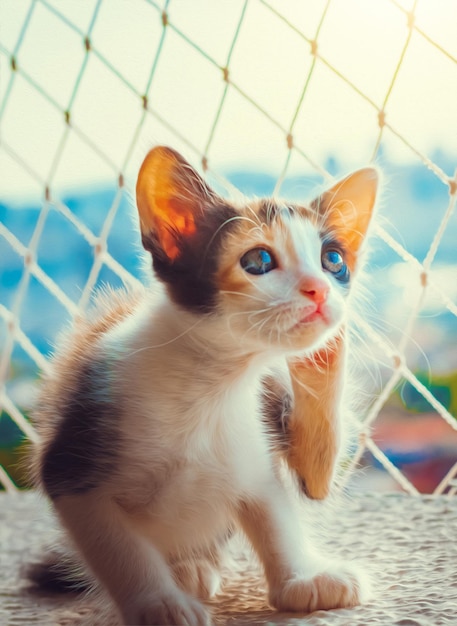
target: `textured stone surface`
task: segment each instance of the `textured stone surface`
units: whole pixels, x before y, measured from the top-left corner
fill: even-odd
[[[457,623],[457,498],[437,497],[418,497],[396,494],[392,495],[363,495],[343,503],[330,521],[325,542],[328,553],[358,561],[371,571],[375,589],[374,599],[367,605],[348,610],[323,611],[304,616],[279,614],[268,608],[265,598],[265,584],[254,561],[246,552],[235,552],[235,565],[226,571],[223,591],[212,604],[216,624],[238,625],[253,624],[364,626],[368,624],[381,624],[391,626],[437,626]],[[21,567],[39,554],[43,545],[55,538],[55,529],[45,503],[32,493],[0,494],[0,624],[11,625],[105,626],[118,624],[113,612],[94,598],[74,595],[55,596],[30,593],[21,574]]]

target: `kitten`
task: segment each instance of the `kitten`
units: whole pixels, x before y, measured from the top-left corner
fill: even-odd
[[[339,406],[343,387],[346,301],[375,202],[378,174],[369,168],[357,171],[305,207],[272,200],[257,200],[238,206],[218,196],[177,152],[160,146],[148,153],[137,178],[137,200],[143,245],[150,254],[159,289],[137,293],[109,292],[100,297],[93,319],[78,320],[56,354],[35,414],[42,441],[35,450],[35,477],[52,502],[60,521],[95,577],[109,592],[126,624],[209,624],[210,616],[198,597],[205,599],[217,592],[219,551],[232,527],[242,529],[260,558],[268,583],[270,603],[279,610],[304,612],[357,605],[362,599],[363,583],[355,568],[317,556],[305,537],[290,488],[285,485],[281,468],[283,457],[309,497],[323,498],[328,494],[340,445]]]

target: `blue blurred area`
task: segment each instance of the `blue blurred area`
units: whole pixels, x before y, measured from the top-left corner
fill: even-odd
[[[94,262],[93,247],[70,221],[51,205],[41,225],[41,232],[37,248],[37,264],[73,302],[77,302],[80,298]],[[65,307],[32,275],[29,280],[19,314],[21,328],[40,351],[46,354],[51,350],[55,335],[68,318]],[[136,230],[133,211],[127,198],[123,194],[108,237],[108,248],[111,255],[132,274],[139,277],[139,238]],[[61,200],[83,225],[97,237],[101,234],[107,214],[115,198],[116,188],[93,190],[83,190],[77,194],[65,196]],[[24,262],[22,257],[4,238],[0,236],[0,303],[10,309],[15,306],[15,294],[24,274]],[[41,205],[18,204],[10,205],[0,203],[0,220],[25,247],[29,245],[40,216]],[[115,287],[122,283],[119,277],[103,265],[96,285],[109,284]]]
[[[381,212],[383,224],[419,261],[424,258],[448,206],[449,196],[447,187],[422,165],[397,167],[387,163],[382,164],[385,180]],[[70,221],[51,206],[43,224],[37,252],[37,262],[71,300],[78,302],[94,262],[93,248]],[[64,308],[37,279],[31,277],[19,315],[21,327],[41,352],[49,352],[53,338],[68,317]],[[134,276],[140,276],[140,242],[134,209],[124,193],[108,236],[108,252]],[[101,189],[83,190],[62,197],[62,201],[80,221],[96,236],[101,235],[108,210],[114,201],[116,189]],[[28,246],[38,223],[41,205],[13,204],[0,203],[0,220],[24,246]],[[8,308],[14,307],[15,292],[23,274],[23,258],[0,236],[0,302]],[[231,183],[248,195],[266,196],[272,193],[276,182],[275,177],[263,172],[232,171],[226,174]],[[390,265],[401,260],[389,246],[383,244],[376,247],[370,258],[370,270],[373,274],[372,288],[381,298],[386,299],[390,295],[383,292],[383,274]],[[281,195],[294,201],[310,200],[322,184],[318,176],[296,177],[287,178],[281,189]],[[457,219],[455,214],[440,244],[435,263],[454,265],[457,261]],[[108,283],[118,286],[121,282],[118,276],[103,265],[97,284]],[[455,164],[443,155],[436,155],[446,172],[452,172]],[[334,158],[327,165],[333,171],[342,170]],[[455,319],[450,313],[440,317],[440,325]]]
[[[37,264],[74,303],[79,301],[94,263],[93,247],[72,223],[53,206],[43,215],[42,205],[19,202],[6,204],[0,201],[0,220],[26,249],[29,245],[37,227],[42,228],[37,249]],[[421,491],[432,491],[455,460],[455,444],[441,431],[430,441],[434,426],[422,422],[433,409],[414,387],[406,382],[390,399],[386,412],[398,411],[393,420],[374,433],[380,447]],[[416,258],[424,260],[449,204],[449,189],[422,165],[397,167],[383,162],[385,181],[380,206],[382,225]],[[69,313],[54,295],[33,275],[25,281],[23,257],[0,235],[0,304],[17,313],[20,327],[42,354],[51,353],[56,336],[69,320]],[[440,313],[427,319],[427,328],[420,327],[416,343],[428,342],[425,368],[429,367],[434,351],[441,375],[430,376],[433,368],[418,372],[419,379],[452,414],[457,414],[457,351],[451,347],[457,345],[457,325],[455,316],[442,306]],[[401,259],[389,246],[376,240],[369,258],[370,304],[378,326],[382,327],[386,311],[393,311],[404,296],[404,286],[392,284],[392,269]],[[123,195],[109,230],[107,245],[110,255],[137,278],[141,275],[141,245],[135,210],[127,196]],[[118,189],[88,189],[65,195],[60,200],[96,238],[101,235]],[[29,403],[26,399],[30,381],[36,377],[36,366],[19,342],[15,342],[11,359],[11,377],[7,383],[8,391],[27,416]],[[4,412],[0,417],[0,461],[18,485],[25,484],[24,478],[16,468],[24,449],[24,435]],[[226,174],[229,181],[247,195],[269,196],[275,188],[276,178],[264,172],[233,171]],[[318,176],[295,177],[285,179],[280,195],[295,202],[310,201],[317,193],[323,183]],[[453,214],[440,244],[434,265],[457,269],[457,215]],[[104,264],[98,275],[97,285],[121,286],[121,278]],[[439,164],[450,176],[456,163],[439,154]],[[334,174],[343,170],[334,158],[325,165]],[[6,328],[0,319],[0,351],[6,336]],[[18,286],[24,286],[20,307],[16,312]],[[400,427],[405,429],[408,446],[401,444]],[[416,435],[416,441],[412,444],[411,427]],[[394,321],[400,328],[403,322],[394,317]],[[373,459],[367,464],[377,467]],[[437,428],[443,420],[437,417]]]

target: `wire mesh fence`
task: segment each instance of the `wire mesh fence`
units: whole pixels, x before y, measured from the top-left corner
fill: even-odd
[[[428,180],[434,194],[422,190],[425,218],[411,212],[403,220],[395,221],[404,208],[395,196],[400,173],[390,175],[387,219],[377,225],[375,249],[387,260],[375,276],[391,294],[390,314],[356,315],[355,322],[366,337],[366,357],[376,362],[375,399],[363,421],[359,445],[350,464],[383,468],[400,488],[414,495],[421,489],[382,441],[389,429],[397,434],[399,405],[422,417],[424,463],[429,462],[435,443],[430,428],[439,430],[450,449],[430,492],[457,493],[456,349],[450,344],[457,331],[457,252],[452,258],[457,180],[452,159],[433,150],[425,132],[440,120],[457,138],[457,123],[439,103],[457,98],[457,51],[454,41],[443,38],[440,24],[446,23],[446,1],[437,10],[435,23],[421,1],[378,0],[370,5],[354,0],[330,0],[307,3],[272,0],[244,0],[211,2],[93,0],[81,3],[53,0],[2,0],[0,14],[9,28],[0,28],[0,258],[0,483],[9,491],[22,485],[19,464],[24,440],[38,437],[28,418],[37,373],[44,369],[57,330],[70,318],[84,314],[95,287],[101,283],[135,283],[140,275],[133,259],[138,249],[129,216],[134,176],[142,155],[155,143],[168,143],[181,151],[219,185],[229,191],[234,184],[252,191],[243,176],[233,174],[237,161],[262,162],[269,174],[266,191],[287,196],[332,179],[338,168],[320,144],[320,135],[353,146],[359,166],[371,161],[387,164],[389,149],[415,164],[416,179],[405,182],[408,190]],[[421,254],[411,241],[418,223],[427,239]],[[83,183],[109,180],[110,188],[81,191]],[[431,59],[431,71],[415,67],[418,58]],[[346,46],[348,38],[359,38],[358,48]],[[423,315],[433,315],[434,327],[423,323]],[[369,77],[359,60],[368,57]],[[419,422],[411,420],[406,440]],[[434,95],[424,106],[421,93]]]

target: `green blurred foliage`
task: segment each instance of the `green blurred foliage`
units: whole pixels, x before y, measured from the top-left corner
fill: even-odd
[[[448,374],[434,375],[423,372],[416,372],[415,374],[418,379],[443,406],[455,417],[457,417],[457,371]],[[433,410],[430,404],[412,384],[407,381],[400,389],[398,393],[400,397],[403,407],[412,412],[417,413],[425,413]]]
[[[0,463],[17,487],[25,488],[31,485],[28,476],[28,465],[27,457],[29,448],[29,444],[23,432],[16,424],[9,414],[4,411],[0,414]],[[1,483],[0,489],[2,489]]]

